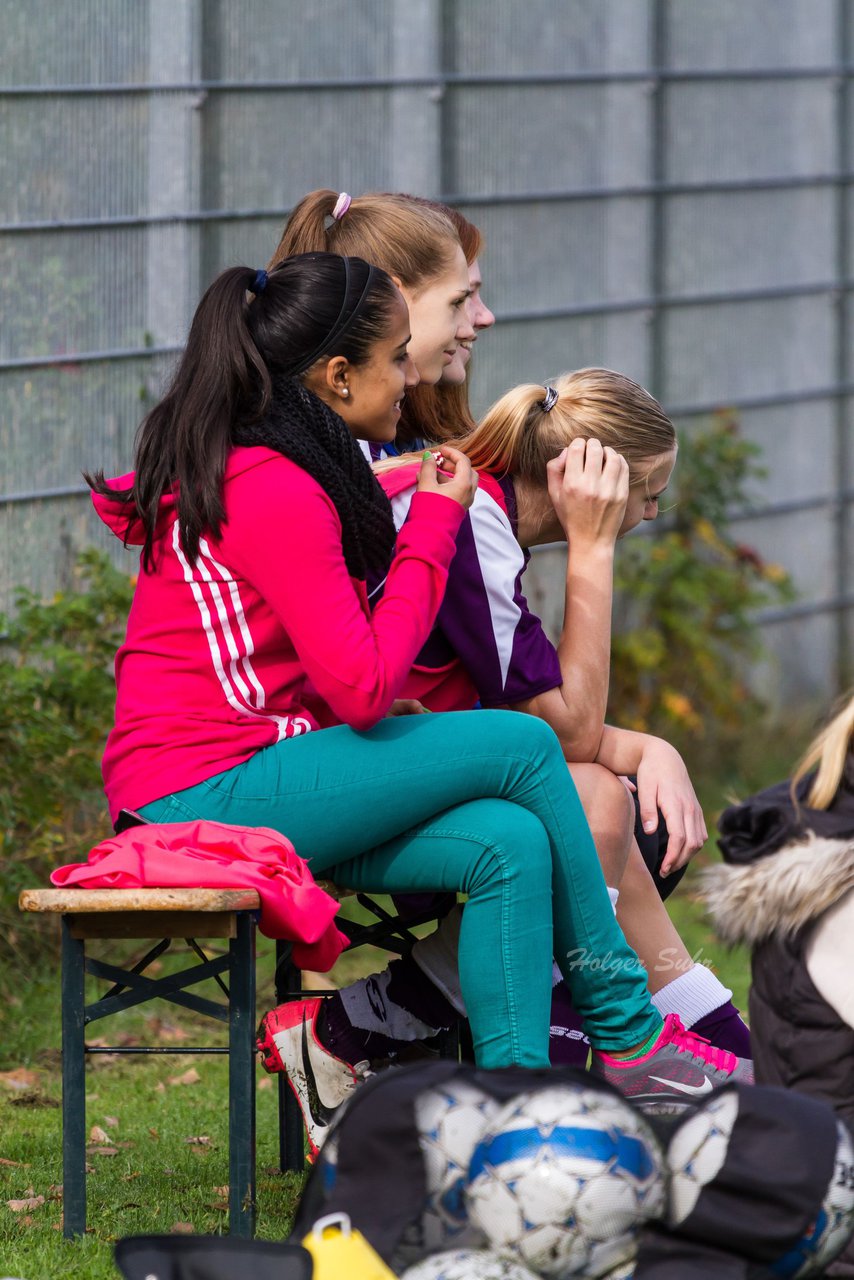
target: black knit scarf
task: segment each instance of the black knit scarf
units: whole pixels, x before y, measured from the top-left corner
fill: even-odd
[[[388,571],[396,536],[390,503],[355,440],[340,417],[295,377],[278,377],[273,380],[271,400],[265,415],[258,420],[240,423],[232,431],[233,443],[246,446],[265,446],[282,454],[304,470],[320,484],[333,502],[342,523],[342,545],[346,566],[351,576],[364,580],[369,575],[383,575]]]

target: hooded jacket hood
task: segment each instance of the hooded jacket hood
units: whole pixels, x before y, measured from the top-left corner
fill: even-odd
[[[96,512],[108,528],[124,543],[131,546],[143,546],[145,541],[145,528],[133,500],[92,493],[92,499]],[[273,458],[281,457],[276,451],[262,446],[232,448],[229,455],[224,478],[225,482]],[[175,516],[177,507],[176,494],[171,491],[161,497],[155,540]],[[136,474],[132,471],[118,477],[107,480],[108,486],[119,494],[133,488]]]
[[[133,500],[93,493],[92,499],[96,512],[108,528],[126,545],[141,546],[145,543],[145,531],[144,526]],[[124,475],[107,480],[107,484],[118,493],[129,490],[134,486],[135,472],[130,472]],[[174,515],[176,504],[174,495],[170,493],[161,498],[160,507],[160,518]]]
[[[752,947],[773,937],[780,939],[790,937],[818,918],[854,887],[854,839],[830,839],[813,836],[805,841],[786,845],[776,854],[745,865],[715,865],[702,873],[702,889],[708,911],[721,938],[728,943]]]

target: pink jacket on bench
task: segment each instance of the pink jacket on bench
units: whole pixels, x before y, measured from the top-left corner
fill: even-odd
[[[245,827],[200,820],[194,822],[139,825],[101,842],[90,851],[87,862],[65,865],[51,873],[51,882],[58,887],[76,887],[129,889],[145,887],[255,889],[261,900],[260,931],[269,937],[293,940],[293,961],[299,968],[326,972],[349,942],[333,923],[339,904],[316,884],[305,861],[297,856],[290,842],[277,832],[266,827]]]

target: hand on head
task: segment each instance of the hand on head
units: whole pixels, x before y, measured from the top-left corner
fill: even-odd
[[[587,543],[614,543],[620,529],[629,495],[629,465],[623,456],[595,439],[576,438],[555,458],[547,464],[547,479],[549,496],[561,526],[574,547]]]
[[[419,492],[440,492],[458,502],[466,510],[472,505],[477,487],[477,477],[468,458],[458,450],[448,445],[443,445],[440,452],[443,473],[439,473],[436,458],[428,449],[423,452],[417,487]]]

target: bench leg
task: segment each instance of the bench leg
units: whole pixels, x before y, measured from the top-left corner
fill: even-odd
[[[86,1229],[86,1150],[84,1005],[85,947],[83,940],[71,937],[69,918],[63,917],[61,922],[62,952],[61,1000],[62,1032],[62,1143],[63,1165],[63,1233],[66,1238],[82,1235]]]
[[[237,936],[230,941],[229,1058],[229,1188],[230,1234],[249,1239],[254,1234],[256,1193],[255,1176],[255,1144],[256,1132],[254,1032],[255,1008],[255,921],[250,912],[238,912],[236,919]]]

